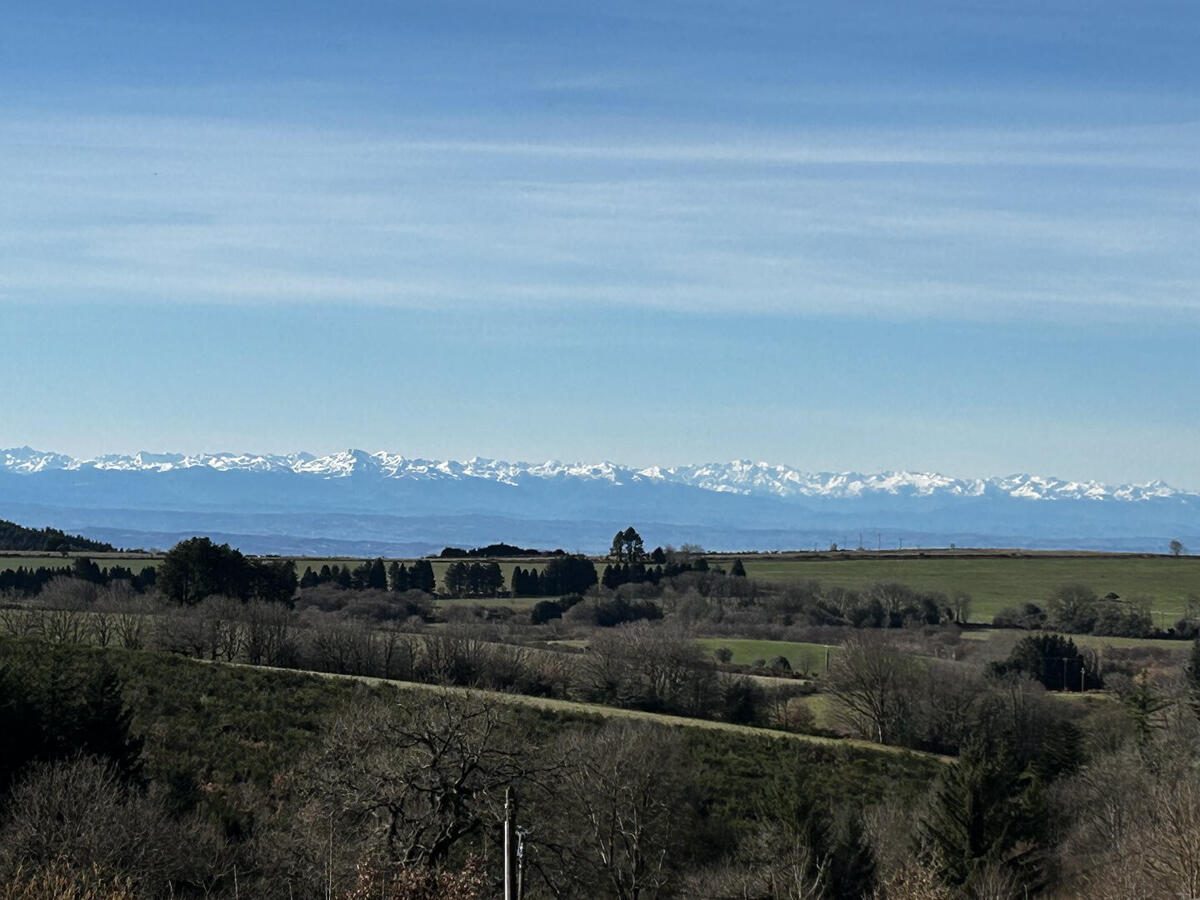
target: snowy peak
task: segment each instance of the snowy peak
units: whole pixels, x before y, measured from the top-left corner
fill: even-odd
[[[691,485],[709,490],[785,498],[804,497],[858,497],[867,494],[887,494],[913,496],[927,496],[937,493],[961,496],[976,496],[984,492],[985,481],[964,481],[933,473],[888,472],[870,475],[853,472],[831,473],[807,473],[784,466],[746,460],[671,468],[652,467],[638,473],[643,477]]]
[[[24,447],[0,450],[0,469],[27,474],[69,468],[75,461],[71,457],[60,454],[39,452],[25,445]]]
[[[408,458],[400,454],[349,449],[319,457],[304,452],[285,455],[238,453],[195,454],[140,452],[130,455],[106,455],[86,460],[22,447],[0,451],[0,472],[31,476],[56,471],[116,471],[160,474],[198,468],[222,472],[276,473],[327,479],[358,478],[406,479],[415,481],[480,480],[515,486],[537,482],[570,480],[624,486],[651,483],[679,485],[711,492],[792,500],[815,498],[844,499],[891,496],[900,498],[1005,496],[1025,500],[1117,501],[1134,502],[1200,496],[1175,489],[1160,481],[1139,484],[1107,485],[1094,481],[1072,481],[1026,473],[986,479],[962,479],[936,473],[896,471],[870,474],[854,472],[806,472],[782,465],[747,460],[674,467],[652,466],[638,469],[611,463],[513,462],[477,457],[463,461]]]

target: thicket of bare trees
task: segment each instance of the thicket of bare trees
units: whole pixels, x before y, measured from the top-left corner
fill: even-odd
[[[110,890],[132,896],[158,897],[172,894],[205,893],[224,876],[233,862],[223,837],[196,816],[172,816],[161,798],[130,783],[111,764],[94,757],[79,757],[55,762],[33,764],[12,790],[5,803],[0,838],[0,877],[12,884],[25,883],[29,897],[67,896],[62,891],[88,891],[108,898]]]

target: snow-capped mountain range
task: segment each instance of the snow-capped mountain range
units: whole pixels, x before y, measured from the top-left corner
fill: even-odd
[[[929,546],[1050,547],[1162,551],[1171,538],[1200,546],[1200,494],[1157,483],[1112,485],[1023,474],[981,479],[912,472],[858,473],[806,472],[785,466],[747,460],[687,466],[635,468],[612,463],[510,462],[476,457],[465,461],[440,461],[352,449],[319,457],[305,452],[287,455],[138,453],[84,459],[22,447],[0,451],[0,517],[31,526],[53,526],[128,547],[164,547],[192,534],[206,534],[254,552],[356,555],[424,553],[448,545],[471,546],[495,541],[596,552],[606,550],[615,530],[634,523],[651,544],[692,542],[714,549],[791,549],[830,545]]]
[[[130,455],[107,455],[85,459],[25,447],[0,450],[0,468],[18,474],[85,470],[160,473],[191,469],[283,473],[330,478],[361,476],[414,480],[477,479],[518,486],[530,479],[581,479],[624,485],[648,482],[683,485],[709,491],[788,499],[802,497],[853,498],[871,494],[976,497],[992,491],[1013,497],[1038,500],[1075,499],[1141,501],[1189,494],[1159,481],[1114,485],[1025,474],[979,479],[962,479],[934,473],[900,471],[869,474],[853,472],[806,472],[787,466],[746,460],[686,466],[633,468],[611,463],[513,462],[477,457],[463,461],[414,458],[384,451],[371,452],[351,449],[320,457],[305,452],[282,455],[240,453],[194,454],[140,452]]]

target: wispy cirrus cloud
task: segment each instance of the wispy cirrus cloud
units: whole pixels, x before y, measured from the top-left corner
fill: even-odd
[[[661,308],[850,315],[1066,318],[1087,307],[1106,317],[1139,316],[1148,308],[1186,317],[1200,304],[1200,265],[1188,251],[1200,237],[1191,197],[1200,183],[1200,126],[1191,123],[1125,128],[815,128],[802,132],[545,139],[440,137],[397,129],[330,129],[175,116],[43,116],[11,120],[0,135],[0,248],[9,262],[0,273],[0,297],[211,302],[337,302],[424,307],[454,305],[626,304]]]

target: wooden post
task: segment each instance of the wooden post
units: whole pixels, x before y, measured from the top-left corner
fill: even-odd
[[[516,844],[515,823],[517,812],[517,800],[515,792],[512,788],[506,788],[505,797],[504,842],[504,900],[517,900],[516,853]]]

